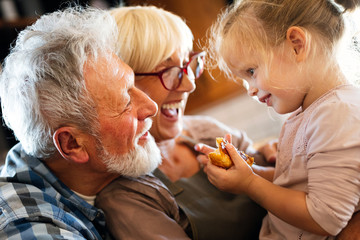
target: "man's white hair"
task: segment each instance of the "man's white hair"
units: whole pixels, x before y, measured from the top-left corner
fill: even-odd
[[[114,19],[105,11],[91,8],[71,7],[62,11],[58,11],[41,17],[36,23],[20,32],[15,44],[5,61],[0,81],[0,93],[3,115],[5,122],[14,132],[16,137],[21,143],[28,154],[41,158],[50,157],[56,150],[52,138],[54,131],[58,128],[65,125],[76,127],[81,130],[96,136],[98,129],[97,113],[94,109],[94,104],[86,89],[83,74],[83,65],[90,55],[95,61],[100,56],[110,56],[109,52],[116,52],[117,28]]]

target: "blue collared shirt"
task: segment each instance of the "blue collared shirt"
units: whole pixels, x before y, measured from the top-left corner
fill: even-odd
[[[5,165],[1,167],[0,172],[0,239],[100,239],[104,238],[105,228],[105,219],[102,211],[89,204],[78,196],[66,186],[38,159],[27,155],[22,149],[21,144],[17,144],[14,148],[12,148],[7,156]]]

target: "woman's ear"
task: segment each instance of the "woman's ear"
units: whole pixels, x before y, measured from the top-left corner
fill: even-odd
[[[310,42],[309,35],[305,33],[303,29],[299,27],[295,26],[291,27],[287,30],[286,39],[292,48],[294,52],[297,63],[298,62],[305,60],[309,52],[309,44]]]
[[[56,147],[58,151],[64,159],[77,163],[85,163],[89,160],[89,156],[83,143],[83,136],[76,128],[70,127],[62,127],[57,129],[53,135],[53,140]]]

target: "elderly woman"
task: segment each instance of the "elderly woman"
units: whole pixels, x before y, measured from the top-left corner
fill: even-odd
[[[154,173],[157,178],[153,176],[146,176],[139,178],[119,178],[97,196],[97,206],[105,211],[107,224],[113,236],[119,239],[207,239],[256,239],[265,211],[244,195],[234,195],[219,191],[210,184],[197,159],[197,154],[187,140],[214,145],[216,137],[231,133],[233,144],[250,155],[255,156],[256,163],[263,161],[262,156],[252,149],[252,143],[244,132],[229,128],[211,118],[202,116],[184,116],[184,110],[189,94],[195,90],[195,80],[203,73],[205,53],[193,52],[193,37],[191,31],[181,18],[165,10],[150,6],[114,8],[111,13],[116,19],[119,29],[118,54],[135,72],[135,85],[149,95],[158,105],[158,113],[153,119],[153,125],[150,131],[157,143],[162,155],[162,163]]]

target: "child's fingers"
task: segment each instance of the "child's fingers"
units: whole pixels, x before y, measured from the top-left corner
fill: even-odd
[[[205,144],[199,143],[200,144],[196,144],[194,147],[195,150],[204,154],[207,155],[211,152],[213,152],[215,149]]]
[[[224,169],[216,166],[211,163],[211,161],[210,160],[207,166],[206,171],[208,178],[209,181],[215,186],[221,190],[225,190],[226,188],[224,184],[226,182],[226,171],[228,171]]]
[[[206,174],[207,172],[207,166],[209,162],[209,160],[208,156],[201,154],[197,156],[197,159],[200,164],[200,167],[201,165],[203,170]]]
[[[226,148],[229,154],[231,159],[233,162],[235,166],[235,167],[240,166],[242,165],[240,164],[245,164],[247,165],[243,158],[240,156],[236,148],[231,144],[226,144]]]
[[[226,134],[224,137],[224,138],[228,143],[232,143],[232,135],[230,134]]]
[[[202,154],[201,154],[197,156],[197,160],[198,160],[200,164],[205,165],[207,165],[209,161],[209,159],[206,155]]]
[[[275,163],[276,162],[277,148],[277,141],[270,141],[259,148],[259,150],[264,156],[267,162],[271,163]]]
[[[215,149],[207,145],[200,143],[198,145],[197,143],[194,147],[195,150],[203,154],[198,156],[197,159],[202,166],[203,164],[203,169],[206,174],[207,172],[207,167],[210,161],[209,162],[208,155],[209,153],[214,151]]]

